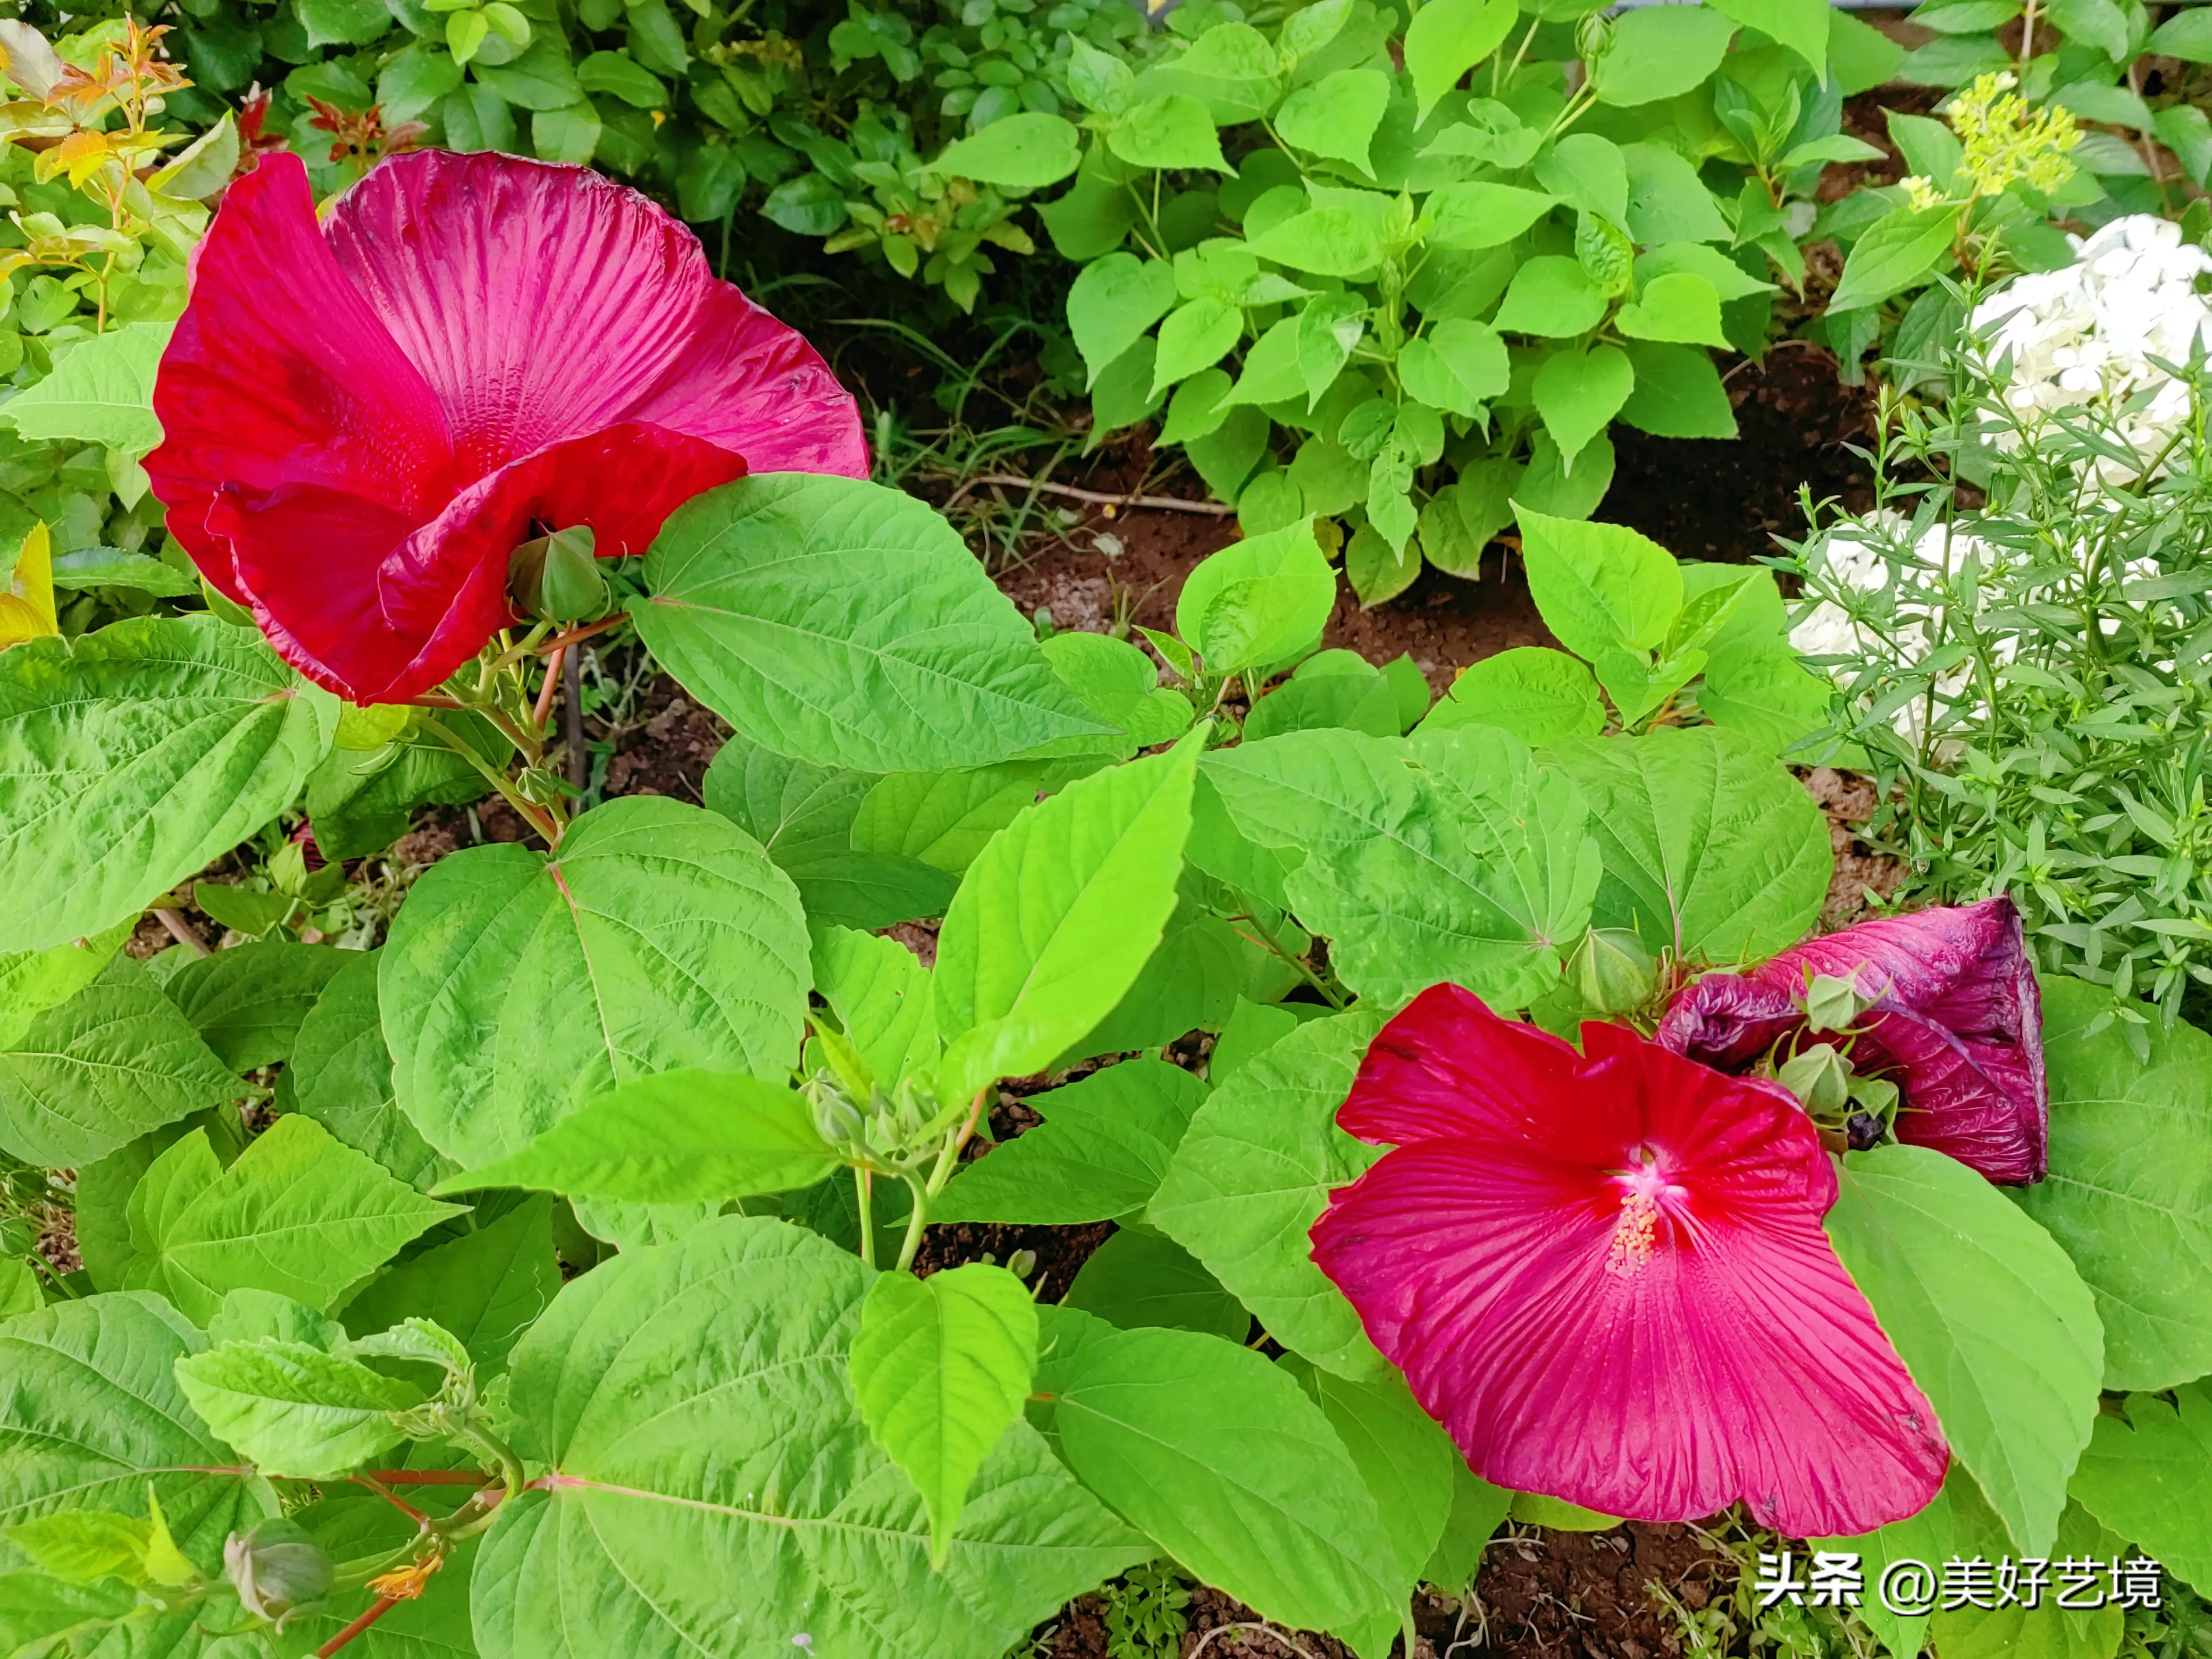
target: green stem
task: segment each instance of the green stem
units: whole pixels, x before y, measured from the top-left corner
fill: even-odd
[[[507,803],[546,840],[549,847],[557,847],[563,828],[551,815],[520,794],[505,775],[487,763],[479,754],[428,713],[417,714],[418,724],[459,757],[470,762]]]
[[[1232,926],[1237,919],[1252,922],[1255,933],[1246,933],[1239,927],[1240,934],[1267,950],[1297,971],[1310,988],[1319,994],[1333,1010],[1341,1011],[1349,1006],[1348,1000],[1322,980],[1304,960],[1287,951],[1259,921],[1252,896],[1233,888],[1244,908],[1243,917],[1231,919]]]
[[[914,1194],[914,1207],[896,1266],[899,1271],[908,1271],[920,1246],[932,1200],[941,1193],[957,1169],[960,1153],[973,1135],[992,1085],[988,1085],[976,1091],[965,1119],[957,1130],[948,1133],[927,1180],[921,1182],[910,1175],[905,1177]]]
[[[506,1488],[506,1496],[511,1498],[520,1492],[527,1479],[522,1463],[514,1452],[495,1436],[457,1415],[449,1420],[451,1433],[498,1464]]]
[[[853,1170],[855,1185],[860,1238],[859,1252],[864,1263],[872,1268],[876,1264],[872,1217],[872,1176],[866,1169],[855,1166]]]
[[[912,1194],[912,1212],[895,1268],[901,1272],[909,1271],[921,1244],[927,1221],[930,1196],[925,1183],[908,1176],[905,1178]]]

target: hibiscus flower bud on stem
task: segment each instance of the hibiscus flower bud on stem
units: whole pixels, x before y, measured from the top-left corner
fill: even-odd
[[[1836,1120],[1849,1104],[1852,1075],[1849,1060],[1838,1049],[1825,1044],[1814,1044],[1794,1055],[1777,1067],[1776,1080],[1796,1095],[1815,1119]]]
[[[230,1534],[224,1548],[224,1572],[247,1611],[282,1629],[296,1612],[328,1596],[335,1583],[333,1562],[312,1535],[292,1522],[279,1518],[264,1522],[247,1534]]]
[[[1808,1030],[1815,1033],[1847,1030],[1868,1008],[1869,1000],[1861,997],[1854,980],[1820,974],[1810,980],[1803,1001]]]
[[[1585,935],[1568,964],[1568,978],[1576,993],[1588,1006],[1605,1015],[1622,1014],[1644,1006],[1653,996],[1657,982],[1656,966],[1638,935],[1629,930],[1592,928]]]
[[[568,623],[593,620],[605,613],[611,594],[595,556],[596,533],[587,526],[550,532],[519,545],[509,556],[509,594],[518,611],[547,623]]]

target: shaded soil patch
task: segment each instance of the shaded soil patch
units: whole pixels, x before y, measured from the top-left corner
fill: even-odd
[[[1758,362],[1736,357],[1719,364],[1741,429],[1735,440],[1664,439],[1623,428],[1614,433],[1618,464],[1613,483],[1597,517],[1632,526],[1682,558],[1745,563],[1778,552],[1775,538],[1802,539],[1808,528],[1798,494],[1801,482],[1816,502],[1832,497],[1857,510],[1873,505],[1871,471],[1847,446],[1871,441],[1872,388],[1840,384],[1832,356],[1804,341],[1784,341]]]
[[[1649,1659],[1684,1650],[1675,1615],[1648,1588],[1655,1583],[1693,1613],[1729,1592],[1739,1574],[1735,1559],[1710,1547],[1694,1529],[1683,1524],[1631,1522],[1603,1533],[1554,1532],[1518,1528],[1493,1539],[1485,1553],[1474,1590],[1485,1620],[1485,1650],[1525,1659]]]

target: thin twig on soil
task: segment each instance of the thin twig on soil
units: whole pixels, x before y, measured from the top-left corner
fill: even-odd
[[[177,911],[166,906],[153,907],[152,913],[175,940],[198,957],[204,957],[211,953],[204,941],[183,920]]]
[[[1194,513],[1212,516],[1233,516],[1235,508],[1218,502],[1162,495],[1096,491],[1060,483],[1007,474],[981,474],[965,482],[945,504],[943,510],[948,512],[974,488],[986,484],[1023,489],[1120,509],[1133,508]]]
[[[1238,1621],[1218,1626],[1206,1632],[1191,1655],[1191,1659],[1200,1659],[1217,1638],[1228,1632],[1255,1632],[1267,1636],[1300,1659],[1315,1659],[1308,1650],[1273,1626],[1261,1621]]]

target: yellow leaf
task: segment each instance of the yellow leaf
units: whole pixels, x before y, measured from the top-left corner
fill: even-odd
[[[16,558],[9,591],[0,593],[0,648],[27,640],[59,635],[52,579],[51,541],[46,526],[41,521],[28,533]]]

